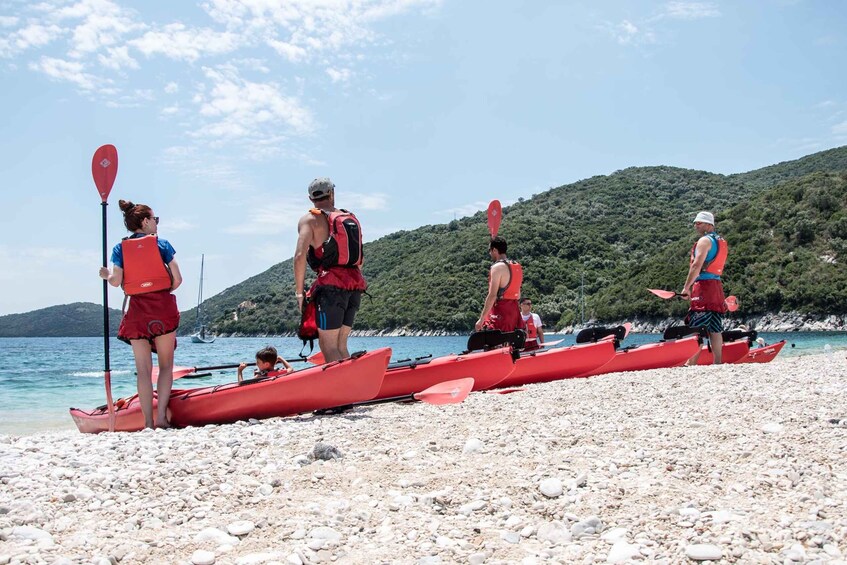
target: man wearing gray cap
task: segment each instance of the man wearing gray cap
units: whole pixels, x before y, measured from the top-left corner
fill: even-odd
[[[698,328],[705,327],[708,332],[715,364],[720,364],[722,360],[723,330],[723,316],[726,310],[725,298],[721,278],[728,252],[727,242],[715,232],[715,220],[712,212],[700,211],[694,219],[694,227],[700,237],[693,247],[690,256],[690,269],[681,293],[684,299],[690,300],[690,307],[685,322],[688,326]],[[700,350],[686,363],[689,365],[696,365]]]
[[[362,231],[358,220],[351,212],[335,207],[335,186],[328,177],[314,179],[308,188],[308,195],[314,207],[298,221],[298,237],[294,257],[295,296],[302,313],[306,297],[315,303],[319,346],[327,363],[351,356],[346,345],[361,299],[361,294],[368,286],[361,272],[362,258]],[[318,274],[308,293],[304,293],[306,263]]]

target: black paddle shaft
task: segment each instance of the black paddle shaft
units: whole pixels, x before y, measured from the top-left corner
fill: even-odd
[[[110,372],[110,353],[109,344],[110,324],[108,302],[108,280],[103,279],[103,300],[104,308],[103,312],[104,334],[104,353],[105,367],[104,369],[106,373]],[[102,208],[102,266],[107,268],[107,201],[101,202]]]

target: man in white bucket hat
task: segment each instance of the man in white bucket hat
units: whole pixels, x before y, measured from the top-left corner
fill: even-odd
[[[714,215],[707,211],[699,211],[694,220],[694,227],[700,237],[691,249],[689,271],[681,293],[686,300],[690,300],[689,312],[685,319],[687,326],[699,328],[705,327],[708,332],[715,364],[720,364],[722,360],[723,330],[723,316],[726,310],[725,299],[721,278],[728,254],[727,242],[716,233]],[[690,365],[696,364],[699,351],[686,363]]]

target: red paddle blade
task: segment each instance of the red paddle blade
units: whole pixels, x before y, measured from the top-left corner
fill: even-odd
[[[488,207],[488,224],[489,232],[492,238],[496,237],[499,229],[502,217],[502,208],[499,200],[496,199],[491,201]]]
[[[647,289],[648,291],[661,298],[666,299],[672,298],[678,294],[673,291],[669,291],[658,289]]]
[[[323,352],[319,351],[314,354],[308,357],[306,360],[311,363],[317,365],[325,364],[326,362]]]
[[[725,301],[726,307],[729,312],[734,312],[738,310],[739,306],[737,299],[737,297],[733,295],[733,296],[726,297]]]
[[[92,173],[95,184],[103,202],[106,202],[111,191],[117,174],[118,164],[117,149],[112,145],[103,145],[95,151],[92,161]]]
[[[630,332],[632,324],[628,322],[626,323],[624,323],[623,326],[625,328],[624,339]]]
[[[173,381],[196,372],[196,367],[189,367],[175,366],[173,369]],[[157,382],[159,374],[159,367],[153,367],[151,377],[152,382],[155,383]]]
[[[416,400],[436,405],[456,404],[464,401],[473,388],[474,382],[473,378],[468,377],[439,383],[413,395]]]

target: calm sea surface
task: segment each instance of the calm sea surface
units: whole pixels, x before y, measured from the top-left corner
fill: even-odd
[[[76,429],[68,413],[68,407],[89,409],[106,403],[103,382],[103,340],[99,338],[0,338],[0,434],[20,435],[51,429]],[[286,359],[296,357],[301,343],[296,338],[219,338],[214,344],[195,344],[181,337],[176,354],[176,365],[201,367],[254,361],[254,352],[267,345],[274,345]],[[467,337],[407,337],[371,338],[351,338],[350,351],[389,346],[394,350],[393,360],[412,358],[431,354],[435,356],[463,351]],[[826,343],[834,350],[847,350],[847,332],[760,333],[769,344],[785,338],[789,343],[780,355],[785,356],[825,352]],[[113,339],[110,347],[113,397],[117,398],[135,394],[136,386],[132,354],[129,346]],[[178,388],[190,388],[235,381],[235,370],[215,372],[211,377],[177,381]],[[633,334],[628,337],[624,346],[657,341],[660,336],[651,334]],[[574,335],[550,336],[550,340],[564,338],[563,346],[574,343]]]

